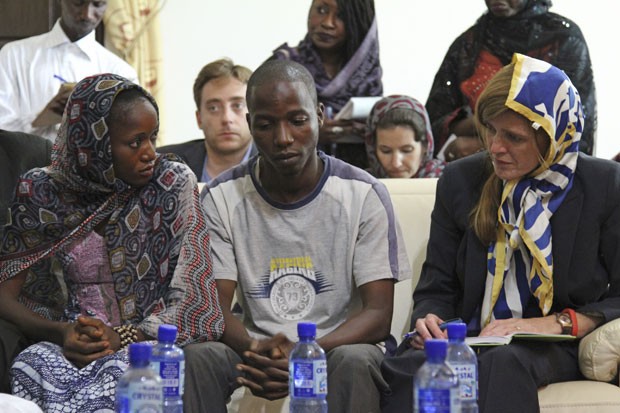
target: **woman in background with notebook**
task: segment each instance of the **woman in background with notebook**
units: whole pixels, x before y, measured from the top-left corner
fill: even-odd
[[[367,120],[366,148],[369,166],[368,171],[374,176],[380,178],[435,178],[440,176],[445,166],[445,162],[433,158],[433,137],[427,112],[423,105],[415,99],[404,95],[391,95],[380,100],[374,105]]]
[[[309,12],[307,24],[308,31],[304,39],[294,48],[285,43],[273,51],[272,59],[289,59],[304,65],[314,77],[319,100],[326,107],[326,119],[320,131],[320,143],[328,143],[342,136],[354,134],[363,135],[364,125],[350,120],[333,120],[334,116],[339,112],[352,97],[381,96],[383,92],[382,79],[382,71],[379,58],[379,48],[377,24],[375,14],[374,0],[312,0]]]
[[[594,158],[579,153],[579,143],[584,127],[584,116],[579,94],[563,71],[540,60],[515,53],[512,61],[492,78],[478,100],[474,119],[486,150],[447,165],[438,183],[425,264],[413,295],[412,327],[417,333],[400,345],[401,355],[384,361],[382,370],[392,390],[383,412],[402,411],[402,406],[412,406],[411,393],[413,375],[422,362],[424,341],[430,338],[446,338],[439,326],[446,318],[461,317],[468,326],[468,335],[502,336],[521,331],[582,337],[604,322],[620,318],[620,167],[613,161]],[[539,412],[538,388],[547,384],[582,379],[578,364],[578,341],[547,342],[520,340],[507,345],[485,348],[479,352],[479,404],[481,412]]]

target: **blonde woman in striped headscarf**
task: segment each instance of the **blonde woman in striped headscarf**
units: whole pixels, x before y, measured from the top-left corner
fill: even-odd
[[[573,335],[578,339],[557,342],[515,341],[508,345],[486,348],[479,352],[479,404],[481,412],[539,412],[537,388],[550,383],[581,379],[578,364],[578,340],[603,323],[620,317],[620,165],[577,152],[585,121],[579,94],[564,72],[545,62],[516,53],[512,62],[497,73],[480,96],[475,115],[478,131],[486,150],[447,165],[438,183],[426,261],[413,297],[412,327],[417,333],[401,345],[401,356],[384,361],[383,372],[392,389],[383,412],[392,412],[391,406],[410,405],[411,377],[423,359],[422,349],[426,339],[447,337],[439,325],[446,320],[459,317],[467,324],[468,335],[498,336],[521,332]]]

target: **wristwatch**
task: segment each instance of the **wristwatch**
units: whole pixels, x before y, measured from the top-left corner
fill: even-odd
[[[561,325],[562,330],[562,334],[569,335],[571,335],[573,331],[573,322],[571,317],[569,313],[565,312],[555,313],[556,317],[556,321]]]

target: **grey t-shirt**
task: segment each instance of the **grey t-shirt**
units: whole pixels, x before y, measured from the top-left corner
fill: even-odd
[[[297,340],[296,324],[301,320],[317,323],[317,337],[322,337],[335,329],[362,306],[357,287],[369,282],[384,279],[400,280],[410,278],[411,272],[404,244],[387,190],[384,185],[364,171],[339,160],[319,153],[325,164],[323,176],[314,191],[302,200],[293,204],[282,204],[270,199],[255,177],[257,156],[216,178],[202,193],[210,234],[214,276],[218,278],[237,281],[237,298],[243,309],[245,327],[254,338],[266,338],[282,331],[292,342]]]

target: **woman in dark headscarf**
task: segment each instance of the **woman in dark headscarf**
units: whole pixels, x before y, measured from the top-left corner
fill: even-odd
[[[181,345],[220,338],[224,327],[212,273],[204,211],[199,201],[195,176],[186,165],[155,153],[155,146],[159,125],[157,104],[144,89],[116,75],[104,74],[84,79],[77,84],[68,101],[59,133],[53,148],[51,166],[31,170],[21,177],[0,246],[0,335],[17,332],[22,335],[20,342],[35,343],[18,355],[11,369],[13,393],[36,402],[47,412],[81,411],[86,412],[113,409],[115,382],[127,366],[126,344],[155,338],[160,324],[175,324],[178,328],[177,344]]]
[[[294,48],[285,43],[273,51],[272,59],[289,59],[304,65],[312,74],[316,84],[319,101],[325,105],[327,113],[326,120],[320,132],[321,142],[328,142],[345,134],[357,133],[363,129],[363,125],[357,125],[349,120],[330,120],[346,103],[352,97],[381,96],[383,92],[382,79],[382,71],[379,58],[379,48],[377,24],[375,14],[374,0],[313,0],[308,14],[308,32],[304,39]]]
[[[381,178],[435,178],[440,176],[446,163],[433,157],[433,137],[427,112],[423,105],[415,99],[404,95],[391,95],[380,100],[374,105],[367,120],[366,148],[369,166],[368,171],[376,177]]]
[[[587,122],[580,144],[581,151],[592,155],[597,121],[595,89],[590,58],[586,42],[580,29],[573,21],[549,11],[551,0],[485,0],[488,10],[474,25],[456,39],[449,49],[436,75],[426,105],[431,120],[436,141],[436,153],[444,149],[445,160],[450,161],[477,151],[482,145],[476,137],[472,114],[479,95],[490,78],[502,67],[510,62],[513,53],[520,53],[543,60],[565,71],[579,92]]]

